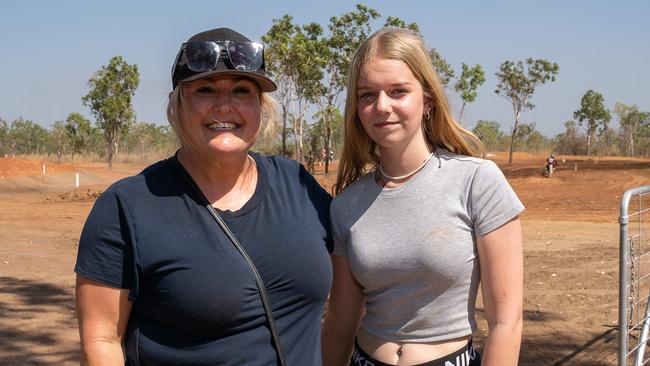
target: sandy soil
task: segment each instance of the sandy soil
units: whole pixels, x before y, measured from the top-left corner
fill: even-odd
[[[592,160],[581,157],[559,157],[562,164],[551,179],[541,176],[544,157],[516,154],[513,165],[508,165],[504,154],[498,153],[491,157],[498,163],[527,208],[523,216],[525,264],[524,335],[520,365],[616,365],[616,338],[618,278],[618,211],[621,195],[626,189],[650,183],[650,160],[615,158]],[[80,230],[96,196],[109,184],[119,178],[139,172],[143,165],[117,164],[111,173],[100,163],[61,165],[46,162],[46,175],[41,174],[43,162],[0,157],[0,365],[78,365],[78,337],[74,306],[74,264]],[[477,343],[482,345],[487,327],[479,301],[479,329]],[[316,176],[324,186],[330,188],[336,177],[317,172]],[[81,186],[75,189],[75,176],[78,172]]]

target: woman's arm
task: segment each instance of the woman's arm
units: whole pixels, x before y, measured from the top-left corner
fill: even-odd
[[[350,270],[347,257],[332,255],[333,273],[333,285],[329,300],[328,308],[323,327],[322,342],[323,366],[344,366],[349,364],[353,349],[354,341],[365,307],[365,297],[362,288],[354,278]]]
[[[81,344],[81,366],[104,365],[108,366],[113,365],[123,366],[125,362],[123,354],[122,343],[131,310],[132,304],[128,299],[128,289],[113,288],[90,280],[77,275],[76,282],[76,302]]]
[[[481,287],[486,316],[488,323],[488,336],[482,358],[482,366],[517,366],[522,333],[523,279],[523,252],[522,237],[520,221],[517,217],[499,228],[485,235],[476,238],[481,274]]]

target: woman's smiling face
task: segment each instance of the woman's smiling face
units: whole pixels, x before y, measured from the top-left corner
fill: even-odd
[[[369,137],[382,148],[402,147],[409,144],[418,138],[425,139],[421,127],[425,105],[425,98],[422,86],[405,63],[398,60],[375,57],[366,62],[361,68],[357,85],[357,112],[362,125]]]
[[[200,153],[215,156],[236,153],[247,153],[256,140],[260,130],[262,112],[261,107],[261,95],[258,85],[250,79],[235,75],[224,75],[205,78],[183,84],[183,112],[182,125],[188,140]]]

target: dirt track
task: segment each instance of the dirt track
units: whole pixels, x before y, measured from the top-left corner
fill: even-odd
[[[494,156],[527,208],[523,215],[525,262],[524,337],[520,365],[614,365],[616,361],[616,337],[618,269],[618,209],[621,196],[626,189],[650,183],[650,160],[604,159],[587,161],[567,156],[552,179],[541,177],[543,158],[516,154],[513,166],[507,166],[503,154]],[[119,164],[109,173],[102,164],[62,165],[47,164],[47,173],[43,178],[41,162],[0,158],[0,365],[78,365],[78,338],[73,301],[74,279],[73,269],[79,233],[96,195],[109,183],[121,177],[137,173],[143,166]],[[326,186],[331,186],[335,176],[318,173],[317,178]],[[481,344],[486,328],[485,321],[481,318],[477,343]],[[79,172],[82,186],[74,189],[74,174]]]

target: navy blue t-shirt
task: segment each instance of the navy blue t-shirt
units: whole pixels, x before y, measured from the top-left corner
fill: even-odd
[[[98,198],[83,228],[75,270],[78,275],[113,287],[130,289],[129,299],[134,302],[125,337],[127,365],[276,365],[276,356],[253,272],[208,212],[182,175],[182,167],[174,156],[149,167],[138,175],[121,180],[110,187]],[[328,252],[331,247],[328,213],[331,197],[300,164],[280,157],[264,157],[252,153],[257,164],[258,182],[252,198],[238,211],[219,211],[255,264],[266,287],[285,357],[289,365],[321,365],[320,346],[320,319],[331,285],[332,270]]]

